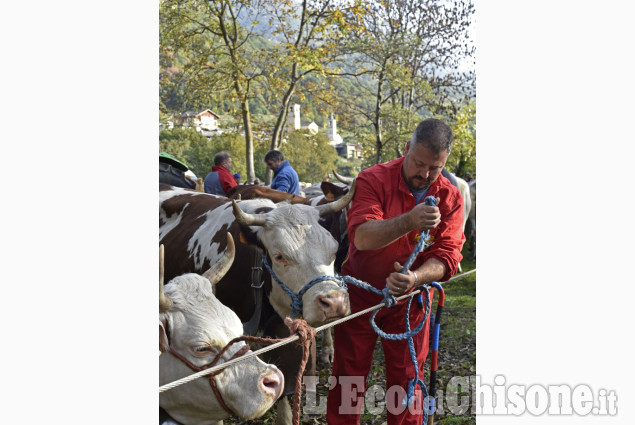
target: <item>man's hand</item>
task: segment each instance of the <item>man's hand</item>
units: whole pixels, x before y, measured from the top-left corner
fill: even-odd
[[[404,295],[408,292],[414,287],[416,282],[415,273],[411,271],[408,271],[407,274],[403,274],[399,271],[404,267],[395,260],[394,265],[396,272],[391,273],[386,279],[386,283],[389,289],[389,294],[396,296]]]
[[[410,212],[408,212],[411,225],[412,228],[421,231],[430,230],[438,226],[441,220],[441,215],[438,207],[426,205],[423,202],[415,206]]]

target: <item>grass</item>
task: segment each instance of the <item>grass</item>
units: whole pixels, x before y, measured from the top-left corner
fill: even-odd
[[[446,394],[450,391],[456,391],[459,401],[462,397],[470,399],[469,390],[464,387],[457,387],[456,377],[467,379],[475,374],[476,362],[476,272],[445,284],[444,289],[446,295],[440,331],[439,354],[437,377],[437,404],[443,403],[443,410],[436,411],[434,423],[441,425],[476,425],[476,419],[468,405],[465,412],[450,411]],[[385,389],[384,355],[378,338],[373,358],[373,364],[367,380],[369,387],[377,383]],[[323,399],[324,406],[328,390],[328,379],[331,374],[331,366],[318,364],[319,380],[317,391],[318,400]],[[275,423],[275,407],[261,418],[249,421],[243,421],[236,417],[224,420],[224,424],[267,425]],[[360,423],[366,425],[380,425],[386,423],[386,414],[383,408],[379,414],[363,413]],[[301,424],[327,425],[325,414],[307,414],[303,411]],[[464,248],[462,264],[463,272],[475,269],[475,263]],[[429,388],[430,360],[429,355],[425,365],[424,382]],[[434,297],[431,312],[436,313],[438,296]],[[301,406],[306,406],[304,390]],[[318,342],[322,336],[318,333]]]

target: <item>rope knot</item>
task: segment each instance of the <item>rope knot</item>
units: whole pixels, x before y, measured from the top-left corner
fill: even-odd
[[[396,304],[397,302],[396,298],[388,293],[389,288],[387,287],[380,292],[384,295],[384,299],[383,301],[387,308],[389,308]]]
[[[316,334],[316,329],[307,324],[306,320],[300,319],[294,319],[290,317],[286,317],[284,320],[285,325],[289,328],[291,334],[296,334],[299,338],[296,342],[297,345],[303,346],[314,338]]]

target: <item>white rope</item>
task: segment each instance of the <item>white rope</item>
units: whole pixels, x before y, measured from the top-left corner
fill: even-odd
[[[263,348],[236,358],[208,369],[203,370],[159,387],[159,393],[166,391],[196,379],[232,365],[236,363],[275,349],[279,347],[295,341],[299,339],[299,335],[294,335],[286,339]],[[316,328],[316,333],[352,319],[385,306],[384,302],[377,305],[347,316]],[[455,276],[443,283],[447,283],[472,273],[476,272],[476,268],[472,270]],[[419,294],[422,290],[420,289],[396,298],[397,301]]]

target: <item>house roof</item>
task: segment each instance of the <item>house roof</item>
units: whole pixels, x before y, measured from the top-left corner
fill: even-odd
[[[221,117],[219,115],[208,109],[205,110],[200,112],[201,113],[196,114],[196,117],[199,117],[203,115],[211,115],[218,119]]]
[[[184,118],[199,117],[203,115],[211,115],[218,119],[220,118],[220,116],[214,112],[208,109],[207,109],[200,112],[191,111],[187,111],[180,114],[180,118]]]

